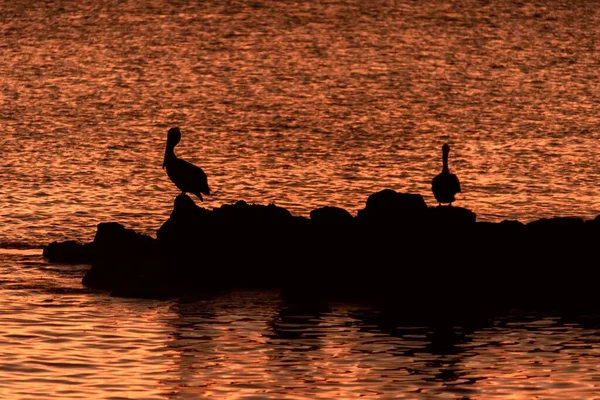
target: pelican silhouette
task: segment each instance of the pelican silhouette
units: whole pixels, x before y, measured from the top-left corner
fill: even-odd
[[[205,172],[199,167],[195,165],[177,157],[174,152],[174,148],[181,141],[181,132],[177,126],[168,130],[167,140],[163,165],[163,169],[166,169],[167,174],[171,181],[182,191],[182,195],[187,192],[195,195],[203,201],[202,194],[210,195],[210,191]]]
[[[448,205],[455,201],[455,194],[461,192],[460,183],[457,176],[449,171],[448,164],[448,156],[450,149],[449,144],[445,144],[442,146],[443,160],[443,171],[432,179],[432,190],[435,198],[438,202],[440,206],[444,203],[448,203]]]

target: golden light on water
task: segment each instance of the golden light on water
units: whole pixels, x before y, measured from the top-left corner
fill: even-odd
[[[252,397],[287,399],[332,398],[391,398],[405,396],[453,398],[457,396],[527,398],[533,394],[548,398],[588,398],[597,392],[598,352],[594,344],[599,332],[590,315],[580,320],[506,315],[477,327],[447,327],[443,330],[433,327],[414,325],[392,325],[376,316],[379,312],[368,307],[333,303],[326,307],[300,308],[283,303],[276,291],[231,291],[200,299],[162,301],[115,298],[80,287],[80,274],[84,266],[46,265],[38,255],[6,254],[22,264],[3,261],[4,281],[0,296],[3,307],[0,316],[1,335],[0,398],[73,398],[80,395],[89,397],[180,398],[214,397],[233,399]]]
[[[245,293],[179,303],[115,298],[80,286],[85,266],[51,266],[39,259],[39,248],[54,240],[92,240],[98,223],[114,221],[152,236],[170,214],[177,191],[161,167],[167,129],[179,125],[183,137],[176,154],[204,168],[213,192],[201,205],[209,209],[240,200],[261,204],[274,203],[302,216],[323,205],[340,206],[355,215],[372,193],[383,189],[422,194],[428,205],[435,205],[430,181],[441,169],[441,143],[451,144],[450,169],[459,176],[463,190],[455,204],[475,211],[478,221],[530,220],[554,216],[580,216],[589,220],[600,214],[600,174],[597,152],[600,101],[597,74],[600,17],[595,2],[532,1],[392,2],[329,1],[321,2],[232,1],[179,4],[158,1],[111,4],[85,1],[0,3],[0,31],[4,37],[0,67],[0,200],[0,398],[196,398],[200,397],[237,398],[426,397],[589,398],[597,395],[597,325],[538,317],[524,323],[516,316],[468,331],[460,326],[442,336],[426,327],[386,327],[361,320],[361,313],[347,305],[298,314],[275,298]]]
[[[7,45],[0,76],[5,107],[0,114],[4,127],[0,193],[7,199],[0,207],[7,226],[2,233],[3,240],[46,243],[49,239],[90,239],[98,222],[117,221],[152,235],[168,215],[177,192],[161,168],[167,128],[179,126],[184,137],[177,153],[205,169],[214,192],[202,205],[210,208],[241,200],[262,204],[273,202],[301,216],[323,205],[341,206],[355,215],[370,194],[385,188],[422,194],[429,205],[435,205],[429,181],[440,171],[440,147],[445,141],[452,145],[451,167],[465,187],[456,205],[473,209],[480,221],[529,220],[559,215],[593,218],[600,213],[596,156],[598,95],[595,66],[598,17],[590,3],[567,9],[559,3],[517,6],[507,1],[492,6],[475,1],[445,5],[397,3],[359,6],[353,2],[303,5],[268,2],[256,7],[234,2],[226,10],[218,5],[121,4],[108,11],[87,3],[58,5],[43,2],[23,8],[5,4]]]

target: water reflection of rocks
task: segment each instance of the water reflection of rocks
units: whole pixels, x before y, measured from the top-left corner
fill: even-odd
[[[581,367],[596,372],[599,359],[594,347],[600,332],[598,318],[590,317],[508,313],[474,321],[443,319],[434,320],[388,313],[371,307],[338,303],[318,304],[291,303],[281,299],[276,291],[233,291],[218,294],[206,299],[173,302],[173,315],[168,324],[172,330],[171,339],[167,344],[180,376],[179,381],[163,382],[167,391],[178,398],[182,395],[209,397],[235,393],[239,396],[257,396],[264,398],[370,397],[377,398],[416,394],[457,398],[486,397],[495,394],[511,394],[518,387],[536,391],[548,397],[557,397],[557,388],[548,386],[550,377],[569,387],[569,394],[581,398],[588,394],[592,377],[584,372],[581,377],[574,371]]]

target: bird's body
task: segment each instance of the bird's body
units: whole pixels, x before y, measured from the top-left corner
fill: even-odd
[[[432,190],[435,198],[441,206],[442,203],[450,205],[455,201],[455,194],[461,192],[460,182],[457,176],[449,171],[448,164],[449,145],[444,144],[442,148],[443,156],[443,171],[432,179]]]
[[[207,176],[201,168],[189,162],[179,158],[174,154],[174,149],[181,139],[181,134],[179,128],[170,128],[168,132],[163,168],[166,169],[167,174],[170,179],[182,192],[182,194],[191,193],[203,200],[202,194],[210,195],[210,189],[207,180]]]

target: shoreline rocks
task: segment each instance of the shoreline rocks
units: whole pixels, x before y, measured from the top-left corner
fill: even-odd
[[[165,298],[224,288],[278,288],[289,298],[320,297],[335,299],[355,299],[414,307],[430,302],[439,306],[441,300],[455,304],[508,305],[526,301],[544,303],[559,297],[587,301],[594,289],[593,279],[581,279],[586,270],[595,276],[596,244],[600,235],[600,216],[590,221],[567,217],[542,219],[525,224],[518,221],[504,221],[499,223],[477,222],[475,213],[462,207],[427,207],[421,195],[400,193],[387,189],[370,195],[364,209],[355,216],[340,208],[327,206],[312,210],[309,218],[294,216],[286,209],[273,205],[255,205],[240,201],[210,210],[199,207],[186,195],[177,196],[171,216],[157,231],[156,239],[140,234],[117,223],[100,223],[93,243],[79,244],[72,242],[52,243],[44,249],[44,255],[50,262],[75,262],[92,264],[82,281],[86,286],[108,290],[119,296]]]

